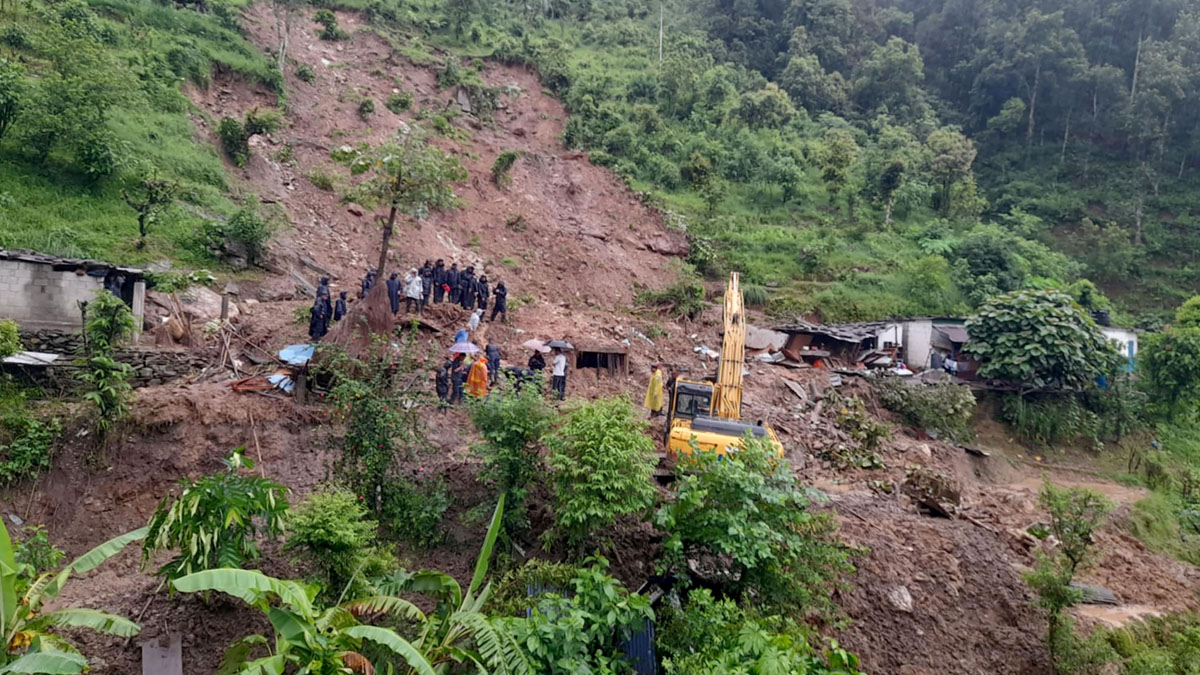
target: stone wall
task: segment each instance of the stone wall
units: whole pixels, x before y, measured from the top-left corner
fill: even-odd
[[[204,358],[184,348],[129,347],[118,351],[115,355],[116,360],[129,365],[133,370],[130,382],[133,388],[160,385],[191,374],[207,365]],[[22,374],[29,379],[39,380],[38,384],[61,390],[70,390],[76,386],[73,375],[77,367],[71,363],[82,350],[83,342],[79,333],[67,333],[48,330],[21,332],[22,345],[27,350],[61,354],[60,364],[44,370],[52,372],[38,374],[34,369],[25,369]]]
[[[0,318],[13,319],[24,327],[78,327],[80,314],[77,302],[90,300],[103,285],[103,278],[90,276],[72,271],[55,271],[52,265],[13,260],[0,260]]]

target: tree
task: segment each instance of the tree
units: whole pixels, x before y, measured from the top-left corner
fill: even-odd
[[[0,360],[12,355],[22,350],[22,346],[19,333],[19,325],[14,321],[10,319],[0,319]]]
[[[367,594],[370,586],[366,580],[389,573],[396,563],[387,551],[374,546],[378,536],[378,524],[368,517],[368,510],[361,499],[348,489],[324,488],[313,493],[301,504],[290,512],[286,550],[299,553],[313,565],[321,582],[321,597],[327,600],[362,597]]]
[[[1180,329],[1193,329],[1200,328],[1200,296],[1193,296],[1183,303],[1177,309],[1174,316],[1174,327]]]
[[[244,448],[238,447],[224,461],[225,471],[195,480],[180,480],[181,494],[174,499],[169,495],[161,500],[150,520],[142,557],[143,567],[151,562],[156,552],[164,550],[179,550],[178,554],[158,571],[173,581],[197,571],[240,566],[260,556],[256,537],[261,534],[273,537],[281,534],[288,507],[286,487],[262,477],[242,474],[242,469],[253,469],[253,462],[244,456]]]
[[[959,131],[947,127],[932,132],[927,139],[926,143],[931,154],[930,171],[940,180],[941,188],[939,207],[943,215],[949,214],[951,207],[951,188],[955,182],[969,176],[976,156],[976,150],[973,143]]]
[[[879,176],[878,183],[878,189],[885,202],[885,212],[884,227],[890,227],[892,222],[892,213],[895,203],[896,194],[903,185],[907,165],[903,159],[896,159],[888,164]]]
[[[772,609],[832,612],[837,608],[830,598],[841,574],[853,571],[847,550],[833,537],[837,525],[830,514],[811,512],[809,500],[787,461],[780,458],[768,440],[748,434],[738,451],[719,458],[715,453],[694,452],[677,464],[674,499],[658,510],[654,524],[669,535],[664,545],[668,561],[682,572],[688,559],[706,555],[726,566],[716,583],[735,595],[754,593],[755,603]]]
[[[838,194],[846,189],[850,179],[850,169],[858,155],[859,147],[849,131],[839,128],[833,128],[826,131],[823,145],[820,152],[819,160],[822,171],[822,179],[830,196],[831,202],[836,200]]]
[[[886,44],[876,48],[868,58],[860,64],[855,73],[852,88],[854,100],[867,112],[883,108],[903,121],[914,121],[924,114],[924,93],[921,88],[924,77],[924,67],[919,48],[899,37],[891,37]]]
[[[145,537],[147,530],[143,528],[118,536],[101,544],[61,569],[40,572],[28,564],[18,564],[6,525],[0,522],[0,623],[5,647],[0,652],[0,669],[7,673],[52,673],[71,674],[84,672],[87,668],[87,661],[72,644],[54,631],[63,629],[82,628],[120,637],[131,637],[141,630],[137,624],[123,617],[94,609],[61,608],[53,611],[45,611],[47,605],[59,595],[73,576],[85,574],[119,553],[129,544]]]
[[[768,83],[763,89],[745,93],[740,97],[737,105],[733,110],[733,114],[746,125],[753,127],[781,128],[789,123],[797,114],[788,94],[773,83]]]
[[[1140,346],[1137,365],[1142,376],[1141,383],[1149,396],[1151,407],[1169,418],[1176,418],[1182,413],[1191,413],[1200,402],[1200,327],[1169,327],[1162,332],[1145,336]]]
[[[791,155],[784,154],[772,159],[768,176],[771,183],[780,186],[782,203],[787,204],[794,199],[799,189],[804,177],[802,168]]]
[[[542,470],[538,449],[543,437],[554,422],[555,413],[545,400],[540,388],[528,385],[518,392],[513,391],[511,385],[503,383],[500,390],[491,396],[473,401],[470,405],[472,420],[484,441],[474,449],[483,458],[484,468],[479,478],[495,482],[500,491],[506,495],[506,531],[511,534],[526,525],[524,502],[529,493],[529,484],[538,480]]]
[[[380,255],[376,267],[378,278],[386,278],[386,263],[397,214],[402,212],[417,220],[425,217],[430,211],[454,208],[460,203],[452,188],[452,183],[464,181],[467,175],[457,159],[409,133],[396,142],[371,147],[364,144],[346,160],[353,176],[365,175],[366,179],[356,185],[347,193],[346,198],[367,206],[388,205],[389,213],[383,227]]]
[[[25,88],[22,69],[16,64],[0,57],[0,141],[16,119],[20,110],[20,105]]]
[[[594,538],[622,516],[639,514],[651,505],[655,492],[652,478],[655,465],[653,441],[645,434],[646,423],[638,419],[633,405],[627,398],[617,397],[581,403],[567,415],[563,424],[548,435],[549,461],[552,472],[550,480],[554,498],[555,527],[547,537],[564,535],[579,555],[587,539]]]
[[[978,373],[983,378],[1007,380],[1034,388],[1078,388],[1090,385],[1095,378],[1116,372],[1119,359],[1115,350],[1092,320],[1082,312],[1070,297],[1060,291],[1022,290],[998,296],[983,304],[966,325],[971,339],[966,348],[982,362]]]
[[[116,424],[125,417],[132,389],[127,381],[132,369],[126,364],[118,361],[113,357],[117,346],[134,332],[135,323],[131,310],[122,300],[105,289],[100,289],[93,300],[83,305],[86,318],[84,341],[87,356],[76,363],[82,367],[76,373],[76,378],[83,382],[87,389],[83,395],[84,399],[93,404],[96,410],[95,429],[101,439]]]
[[[131,196],[128,189],[122,189],[122,196],[127,205],[134,209],[137,213],[139,233],[138,248],[144,248],[150,224],[154,221],[161,210],[173,203],[175,195],[178,189],[178,184],[173,181],[160,179],[155,176],[142,178],[135,188],[135,196]]]

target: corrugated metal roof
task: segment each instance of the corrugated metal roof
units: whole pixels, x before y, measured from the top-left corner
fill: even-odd
[[[969,335],[966,328],[962,326],[951,326],[935,325],[934,328],[952,342],[961,344],[969,341]]]
[[[87,259],[62,258],[24,249],[0,249],[0,260],[7,260],[50,265],[63,271],[74,270],[82,268],[89,271],[98,270],[120,271],[127,274],[138,275],[144,274],[144,270],[136,268],[129,268],[102,261]]]
[[[894,322],[872,322],[826,325],[815,324],[801,320],[794,323],[776,326],[772,330],[792,334],[800,333],[821,335],[845,342],[860,343],[868,339],[875,338]]]

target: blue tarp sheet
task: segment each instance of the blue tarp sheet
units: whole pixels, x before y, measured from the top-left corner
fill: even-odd
[[[310,344],[299,344],[286,347],[279,352],[279,356],[282,361],[291,365],[305,365],[310,361],[314,353],[315,346]]]

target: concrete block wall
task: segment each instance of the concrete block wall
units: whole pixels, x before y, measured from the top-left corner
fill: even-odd
[[[79,328],[80,314],[77,302],[90,300],[103,285],[103,279],[69,271],[56,271],[49,265],[10,260],[0,260],[0,318],[16,320],[22,327],[33,328],[67,327]]]

